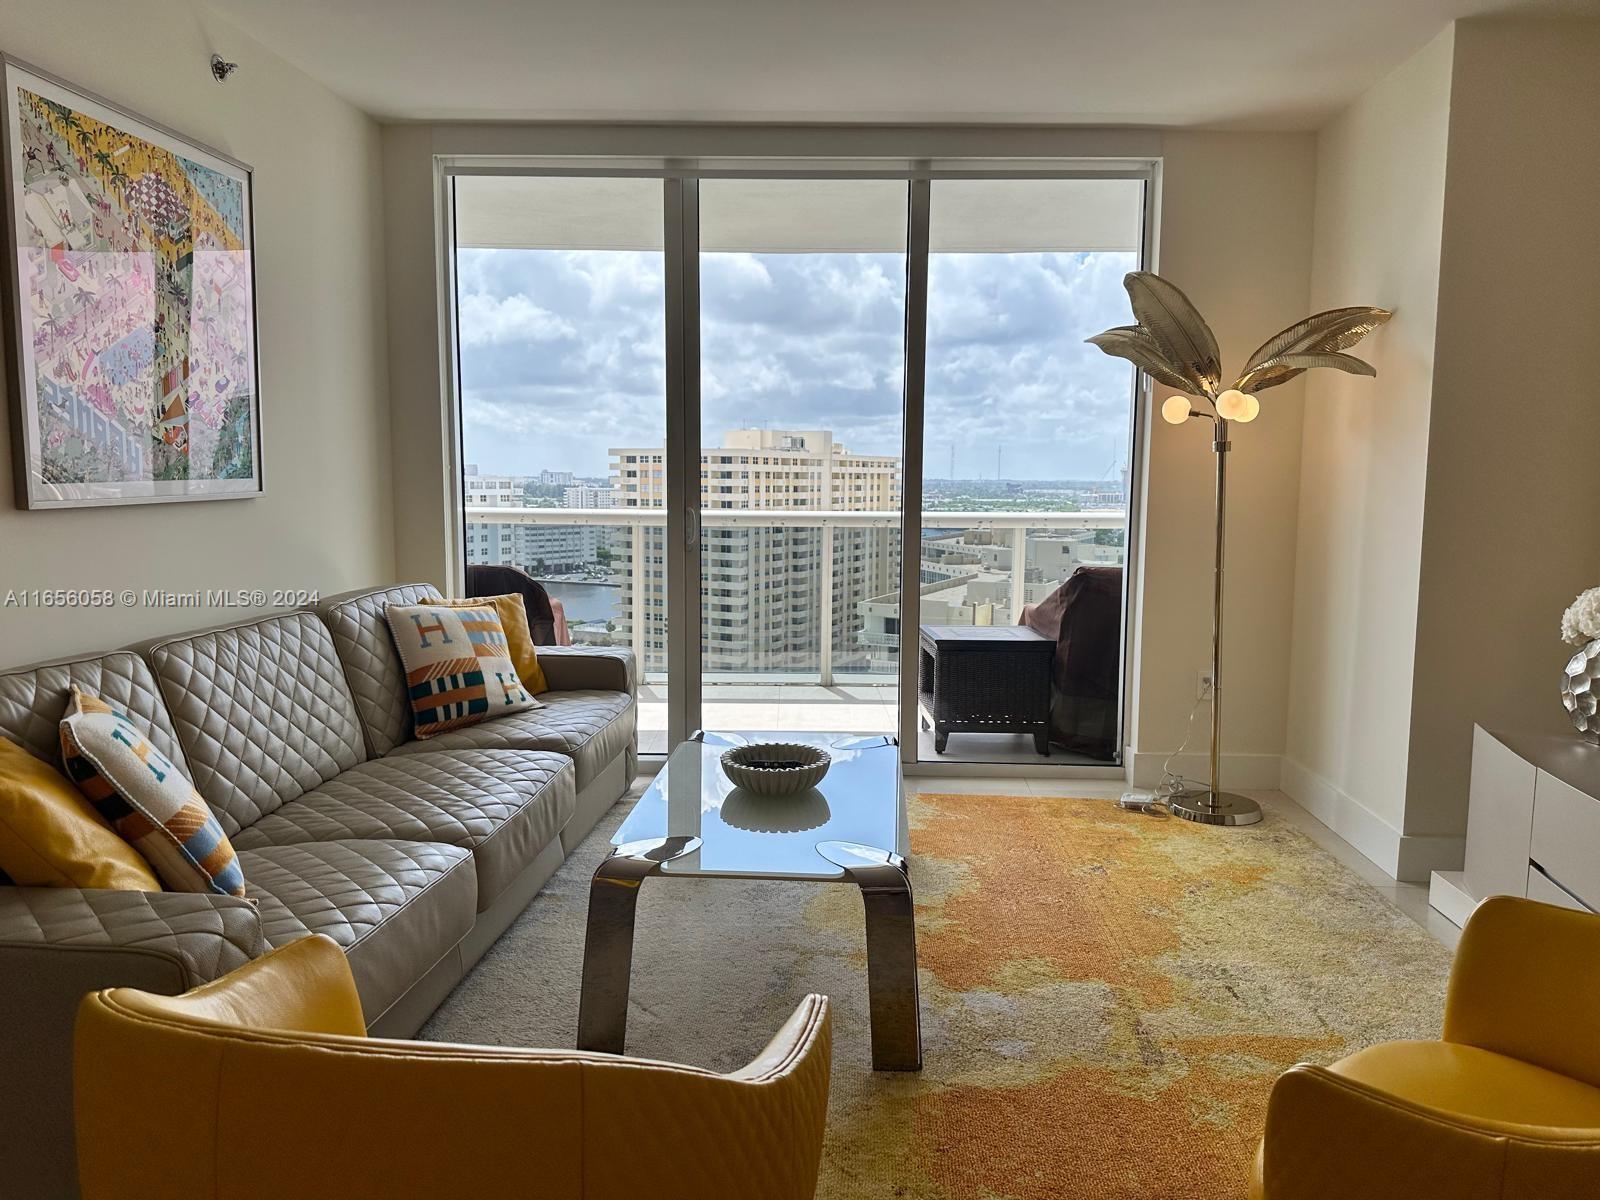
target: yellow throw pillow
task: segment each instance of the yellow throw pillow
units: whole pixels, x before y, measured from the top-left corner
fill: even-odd
[[[550,689],[539,662],[527,615],[524,597],[514,593],[496,596],[446,600],[440,603],[453,607],[469,607],[493,604],[500,618],[506,635],[507,650],[519,677],[529,693],[536,696]]]
[[[0,737],[0,870],[17,885],[160,891],[162,886],[143,858],[118,835],[60,770]]]

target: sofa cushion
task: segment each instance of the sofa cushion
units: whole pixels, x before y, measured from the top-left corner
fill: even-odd
[[[575,808],[573,769],[567,758],[553,754],[500,750],[457,750],[428,752],[368,761],[275,811],[237,837],[240,849],[353,839],[392,839],[443,843],[471,851],[476,865],[479,910],[488,908],[504,888],[557,835]]]
[[[370,755],[381,756],[411,737],[411,711],[406,692],[404,669],[388,629],[384,614],[389,603],[407,605],[439,600],[439,592],[429,584],[407,584],[384,589],[369,589],[327,597],[316,610],[330,631],[361,718]]]
[[[169,710],[197,790],[207,800],[230,835],[360,762],[366,755],[360,720],[329,630],[311,612],[297,611],[182,637],[151,642],[143,648]]]
[[[503,749],[552,751],[572,758],[576,771],[575,787],[581,791],[606,765],[629,748],[635,733],[636,711],[630,696],[625,692],[587,691],[549,691],[540,696],[543,708],[510,715],[420,741],[402,743],[394,748],[391,758],[406,758],[421,752],[444,749]]]
[[[446,604],[403,605],[391,604],[385,609],[386,620],[406,671],[406,682],[415,738],[426,739],[498,716],[541,707],[523,683],[511,656],[506,630],[493,603],[459,607]]]
[[[63,764],[73,783],[125,841],[141,854],[169,890],[243,896],[244,884],[235,851],[209,807],[188,778],[150,743],[143,730],[128,716],[74,686],[72,704],[60,727]]]
[[[351,840],[258,848],[242,852],[250,896],[259,902],[264,937],[269,947],[278,947],[313,933],[327,934],[346,951],[369,1023],[376,1019],[468,933],[475,920],[476,881],[469,851],[450,845],[401,841]]]
[[[29,753],[8,739],[0,736],[0,878],[17,885],[159,891],[162,886],[147,863],[89,803],[85,796],[53,765]]]
[[[15,669],[0,675],[0,733],[41,759],[58,763],[60,752],[59,725],[70,703],[73,684],[103,699],[138,722],[153,746],[186,772],[187,765],[157,683],[145,661],[135,652],[126,650]]]
[[[538,660],[538,655],[531,631],[524,598],[519,594],[512,593],[502,595],[449,599],[436,602],[446,607],[467,608],[492,605],[499,617],[505,634],[507,650],[519,677],[531,695],[537,696],[548,690],[548,684]]]

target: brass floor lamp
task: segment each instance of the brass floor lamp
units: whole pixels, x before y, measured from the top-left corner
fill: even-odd
[[[1218,346],[1211,330],[1181,289],[1150,272],[1133,272],[1123,280],[1138,324],[1113,328],[1088,340],[1109,355],[1129,360],[1155,380],[1182,393],[1165,399],[1161,409],[1163,420],[1179,426],[1194,417],[1212,421],[1212,446],[1216,459],[1214,564],[1211,663],[1211,719],[1208,784],[1171,794],[1166,801],[1174,816],[1207,824],[1231,826],[1253,824],[1262,818],[1261,808],[1253,799],[1220,788],[1223,607],[1226,527],[1226,493],[1230,422],[1243,424],[1254,420],[1262,407],[1254,394],[1289,381],[1309,369],[1326,367],[1371,377],[1377,373],[1367,362],[1343,352],[1391,317],[1389,310],[1369,307],[1348,307],[1317,313],[1279,332],[1257,349],[1232,387],[1223,390]]]

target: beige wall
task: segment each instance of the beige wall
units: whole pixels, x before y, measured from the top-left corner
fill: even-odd
[[[41,588],[310,588],[326,593],[392,578],[394,566],[380,195],[380,140],[376,123],[229,27],[180,0],[8,0],[0,10],[0,49],[253,165],[266,495],[259,499],[37,512],[14,509],[11,454],[0,455],[0,591]],[[137,608],[83,611],[0,608],[0,666],[100,648],[146,636],[249,616],[249,611]],[[212,81],[207,64],[214,49],[242,66],[225,87]]]
[[[1465,827],[1472,724],[1512,730],[1568,731],[1556,688],[1569,651],[1557,638],[1560,613],[1580,589],[1600,583],[1600,403],[1595,366],[1600,330],[1600,239],[1596,233],[1600,175],[1600,99],[1593,65],[1600,60],[1600,20],[1474,20],[1457,25],[1439,294],[1437,353],[1422,545],[1416,668],[1404,833],[1411,836],[1459,836]]]
[[[1156,267],[1185,290],[1214,329],[1230,379],[1265,338],[1307,314],[1314,143],[1310,135],[1173,132],[1164,136]],[[1295,528],[1285,515],[1293,512],[1298,488],[1302,387],[1298,380],[1263,395],[1261,417],[1231,433],[1222,709],[1224,736],[1223,783],[1231,787],[1276,787],[1284,735]],[[1154,416],[1170,390],[1159,387],[1148,409],[1133,720],[1130,730],[1130,759],[1135,783],[1155,784],[1166,756],[1183,742],[1201,671],[1210,669],[1215,463],[1208,424],[1196,420],[1174,428]],[[1189,751],[1174,768],[1204,778],[1210,716],[1203,708],[1196,717]]]
[[[449,517],[460,449],[452,417],[444,403],[447,363],[441,353],[441,255],[432,131],[425,125],[386,126],[383,131],[384,227],[388,289],[387,323],[394,424],[393,447],[395,479],[409,481],[395,496],[401,519],[395,549],[396,578],[407,581],[428,581],[454,595],[458,533]]]
[[[1308,372],[1298,505],[1298,540],[1284,789],[1393,872],[1404,820],[1428,441],[1454,36],[1449,29],[1318,133],[1311,307],[1316,310],[1366,302],[1392,308],[1396,318],[1353,351],[1377,367],[1376,381],[1328,371]]]
[[[1473,726],[1558,733],[1567,728],[1557,697],[1558,671],[1569,653],[1556,634],[1560,611],[1600,568],[1599,404],[1594,399],[1593,345],[1600,322],[1600,241],[1594,236],[1594,197],[1600,193],[1600,97],[1591,68],[1600,46],[1600,20],[1479,20],[1461,21],[1356,103],[1319,136],[1314,295],[1323,305],[1371,299],[1399,313],[1371,343],[1376,383],[1325,376],[1311,382],[1303,459],[1291,712],[1284,787],[1402,880],[1459,865],[1466,822]]]

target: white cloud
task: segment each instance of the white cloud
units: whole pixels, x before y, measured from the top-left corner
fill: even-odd
[[[526,342],[545,342],[576,337],[576,330],[570,321],[538,305],[522,294],[499,298],[481,293],[461,295],[458,308],[462,344],[468,347]]]
[[[610,446],[663,444],[665,382],[662,256],[657,252],[472,250],[461,253],[465,457],[489,469],[526,472],[549,466],[602,475]],[[1004,446],[1006,474],[1018,478],[1098,478],[1127,452],[1131,370],[1082,340],[1130,318],[1120,279],[1135,263],[1127,254],[940,255],[931,261],[927,409],[928,474],[946,474],[950,444],[957,448],[957,475],[992,475],[996,446]],[[827,428],[854,451],[899,453],[901,439],[904,261],[901,255],[707,254],[701,262],[702,437],[719,444],[723,430],[744,426]]]

